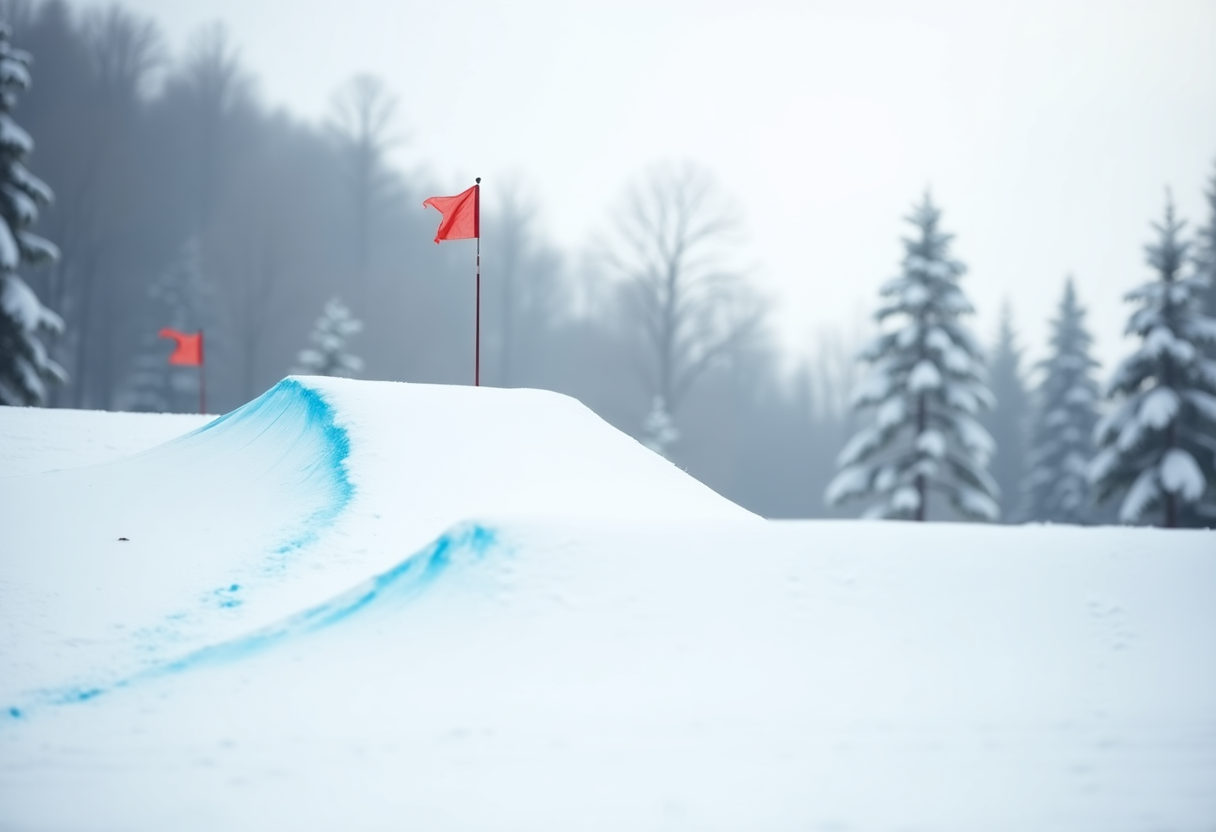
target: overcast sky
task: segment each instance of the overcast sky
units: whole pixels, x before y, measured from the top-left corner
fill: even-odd
[[[875,308],[879,284],[897,272],[908,209],[929,187],[956,239],[954,253],[970,266],[963,286],[979,310],[977,332],[990,341],[1002,301],[1008,298],[1028,352],[1040,355],[1067,275],[1074,275],[1105,367],[1125,354],[1123,293],[1149,276],[1142,253],[1170,189],[1191,229],[1206,216],[1202,195],[1216,166],[1216,0],[888,3],[840,2],[616,2],[316,0],[123,0],[123,5],[158,19],[176,54],[203,23],[225,21],[266,103],[315,121],[325,117],[334,89],[358,71],[379,75],[400,98],[402,131],[410,137],[394,160],[444,193],[456,193],[482,175],[484,210],[493,210],[495,185],[514,179],[536,196],[539,224],[553,242],[575,254],[603,227],[618,193],[652,161],[690,159],[710,168],[741,208],[749,230],[746,252],[760,286],[774,298],[779,331],[792,350],[808,349],[823,326],[847,330]]]

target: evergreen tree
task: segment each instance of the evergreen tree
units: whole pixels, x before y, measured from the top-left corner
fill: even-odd
[[[826,489],[826,500],[833,505],[855,497],[876,500],[865,516],[926,520],[928,492],[940,491],[958,511],[969,517],[993,521],[998,518],[997,487],[985,467],[994,449],[992,438],[975,418],[980,409],[992,406],[992,394],[984,383],[981,350],[961,318],[974,310],[957,284],[966,267],[948,254],[952,236],[939,230],[940,213],[927,196],[908,219],[916,229],[915,237],[906,239],[902,274],[884,284],[880,293],[889,300],[874,315],[880,324],[896,322],[862,351],[861,358],[873,366],[870,375],[853,391],[852,406],[859,411],[874,410],[874,423],[862,429],[846,445],[836,460],[840,470]]]
[[[322,315],[317,320],[310,339],[316,347],[302,349],[297,357],[298,367],[292,372],[296,374],[351,377],[363,369],[363,360],[347,352],[348,339],[362,330],[364,324],[352,316],[351,312],[336,295],[326,303]]]
[[[1084,309],[1079,306],[1073,283],[1068,279],[1058,315],[1052,323],[1049,356],[1037,365],[1043,376],[1034,396],[1027,460],[1027,473],[1022,486],[1024,519],[1043,522],[1085,524],[1094,518],[1093,500],[1085,472],[1093,455],[1093,432],[1097,419],[1098,385],[1091,375],[1098,365],[1090,355],[1092,339],[1084,324]]]
[[[995,406],[979,420],[993,437],[996,449],[991,461],[990,471],[1000,490],[1000,516],[1004,522],[1016,522],[1021,519],[1020,491],[1025,468],[1026,436],[1029,402],[1021,367],[1022,349],[1017,345],[1010,307],[1005,303],[1002,310],[996,341],[991,352],[988,372],[991,391],[995,399]]]
[[[1206,278],[1207,284],[1202,290],[1203,312],[1207,317],[1216,318],[1216,173],[1213,173],[1209,190],[1205,192],[1209,212],[1207,223],[1197,230],[1194,263],[1196,276]],[[1208,356],[1216,357],[1216,346],[1208,350]]]
[[[40,206],[50,204],[52,191],[25,167],[23,161],[33,148],[33,140],[11,117],[18,93],[30,86],[30,54],[11,47],[9,28],[0,22],[0,404],[17,405],[43,404],[47,395],[47,384],[66,382],[66,374],[60,365],[50,359],[40,334],[62,332],[63,320],[40,302],[36,294],[16,272],[23,265],[35,265],[57,260],[58,250],[52,243],[28,230],[37,220]]]
[[[1122,493],[1119,520],[1128,523],[1143,522],[1155,515],[1165,527],[1216,523],[1216,362],[1203,352],[1216,342],[1216,320],[1203,314],[1200,296],[1207,283],[1203,276],[1182,277],[1189,245],[1179,238],[1183,223],[1175,219],[1172,199],[1167,204],[1164,224],[1154,224],[1159,240],[1146,247],[1148,264],[1157,272],[1156,279],[1128,293],[1124,298],[1140,307],[1130,317],[1126,332],[1142,339],[1139,348],[1119,365],[1108,385],[1107,396],[1118,401],[1115,409],[1098,423],[1095,434],[1098,450],[1088,474],[1101,500]]]

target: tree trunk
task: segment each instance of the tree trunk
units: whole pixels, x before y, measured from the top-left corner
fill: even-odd
[[[927,489],[924,474],[920,473],[916,476],[915,481],[918,498],[918,503],[914,519],[920,523],[926,520],[926,511]],[[918,439],[925,430],[927,418],[926,414],[925,393],[917,393],[917,422],[916,435]]]

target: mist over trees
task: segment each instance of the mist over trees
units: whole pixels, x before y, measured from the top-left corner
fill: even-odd
[[[1028,397],[1022,366],[1022,350],[1017,341],[1011,309],[1007,303],[1002,307],[995,342],[987,353],[988,384],[994,398],[993,405],[979,414],[979,421],[992,437],[996,448],[987,468],[998,488],[999,517],[1003,523],[1018,523],[1022,518],[1022,482],[1025,475],[1025,460],[1028,411]]]
[[[28,192],[38,211],[10,203],[4,216],[12,229],[56,242],[62,256],[38,267],[30,257],[2,274],[6,287],[23,286],[42,313],[19,321],[42,348],[42,388],[19,401],[80,408],[191,411],[197,407],[197,379],[165,362],[173,345],[155,335],[162,328],[206,331],[208,401],[215,412],[228,411],[263,393],[343,325],[356,353],[312,369],[376,379],[469,384],[473,374],[473,244],[433,245],[436,216],[421,209],[423,199],[469,185],[429,179],[425,159],[410,158],[411,108],[382,79],[335,67],[329,118],[316,125],[263,103],[234,33],[217,24],[201,28],[178,55],[171,54],[155,22],[116,5],[82,11],[64,0],[0,0],[15,46],[34,56],[33,79],[12,113],[37,146],[27,163],[56,195],[51,204]],[[741,245],[745,225],[712,172],[679,160],[640,170],[616,203],[603,206],[602,233],[585,251],[561,251],[545,235],[544,212],[521,178],[485,183],[482,219],[482,382],[495,386],[541,387],[569,394],[732,500],[768,517],[855,516],[856,510],[823,501],[842,450],[867,422],[850,397],[874,360],[894,360],[893,321],[915,306],[911,297],[870,329],[816,333],[817,349],[803,358],[779,350]],[[1022,496],[1027,464],[1049,453],[1046,426],[1070,394],[1060,366],[1023,367],[1011,319],[986,355],[966,332],[945,327],[966,364],[964,385],[947,362],[934,364],[942,382],[971,390],[979,412],[990,379],[996,407],[980,417],[998,439],[989,449],[972,429],[950,432],[974,416],[955,397],[938,427],[944,447],[919,432],[915,453],[888,494],[888,516],[915,516],[935,487],[947,498],[928,519],[995,518],[1010,521],[1064,520]],[[1212,208],[1182,269],[1195,274],[1195,301],[1216,310],[1216,231],[1216,175],[1207,193]],[[924,321],[913,342],[918,364],[940,346]],[[0,374],[22,354],[13,341],[0,341]],[[19,329],[8,312],[0,316],[0,340]],[[938,271],[953,262],[943,253],[921,252]],[[926,370],[916,377],[918,396],[933,398],[929,380]],[[905,260],[905,275],[946,280]],[[1069,469],[1085,442],[1070,432]],[[339,297],[351,304],[347,314],[323,312]],[[893,349],[888,353],[861,350],[877,337]],[[1108,517],[1076,509],[1068,523]],[[389,152],[408,158],[409,171],[390,163]],[[934,230],[916,245],[944,246]],[[1207,472],[1215,459],[1195,460]]]
[[[1066,282],[1058,314],[1052,324],[1049,356],[1039,364],[1042,380],[1031,396],[1026,472],[1021,488],[1021,516],[1049,522],[1084,525],[1098,520],[1086,471],[1094,453],[1093,431],[1098,419],[1099,387],[1093,376],[1099,365],[1091,356],[1092,339],[1084,323],[1084,309],[1080,306],[1072,280]]]
[[[636,359],[647,390],[668,413],[676,412],[692,385],[718,361],[743,348],[763,320],[763,306],[749,288],[742,273],[733,268],[731,247],[740,224],[722,191],[707,171],[688,165],[656,167],[630,188],[615,213],[612,233],[602,245],[602,254],[610,270],[623,278],[624,307],[628,325],[637,333],[631,340],[644,352]]]

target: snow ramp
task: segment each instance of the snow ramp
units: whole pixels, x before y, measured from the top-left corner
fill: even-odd
[[[0,567],[0,633],[0,695],[35,690],[87,692],[221,639],[233,637],[287,616],[395,565],[460,521],[490,516],[753,521],[757,519],[613,428],[573,399],[549,392],[290,377],[257,399],[191,433],[126,459],[80,468],[0,478],[0,504],[5,510],[5,541]]]

